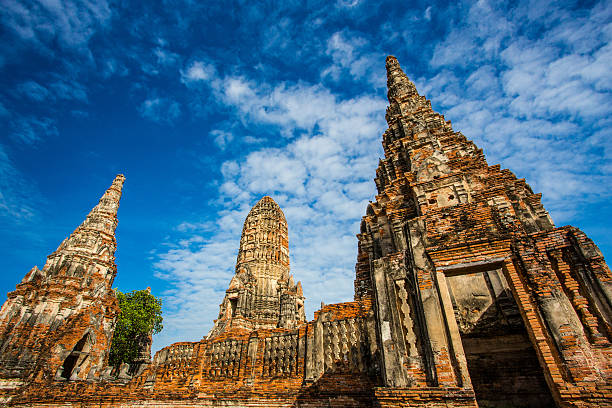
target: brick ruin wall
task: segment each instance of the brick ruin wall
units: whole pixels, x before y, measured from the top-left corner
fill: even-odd
[[[30,369],[12,376],[0,372],[0,397],[9,406],[70,407],[181,407],[478,407],[612,407],[612,274],[595,244],[576,227],[555,227],[537,194],[511,171],[488,165],[481,150],[450,126],[416,90],[392,56],[387,59],[389,109],[385,115],[390,128],[383,134],[384,157],[375,173],[378,193],[365,212],[358,237],[354,301],[323,306],[308,323],[303,317],[301,286],[289,275],[286,228],[281,209],[267,197],[255,213],[268,212],[275,221],[265,233],[247,216],[235,279],[231,282],[213,330],[202,341],[177,343],[158,351],[152,361],[112,372],[102,364],[64,379],[56,373],[80,337],[96,320],[76,314],[73,325],[58,324],[57,333],[74,333],[64,353],[54,354],[38,330],[42,342],[35,348],[16,343],[15,349],[38,355]],[[284,292],[263,311],[251,299],[255,296],[265,297],[275,284]],[[21,327],[39,328],[38,323],[16,321],[10,328],[0,319],[0,333],[16,332]],[[278,262],[280,272],[272,278],[257,274],[266,261]],[[109,339],[94,332],[89,349],[103,350]],[[263,252],[256,249],[259,241],[265,243]],[[92,315],[104,316],[102,309]]]

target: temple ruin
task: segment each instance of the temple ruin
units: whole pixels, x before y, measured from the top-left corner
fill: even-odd
[[[153,359],[115,373],[107,366],[108,350],[118,309],[111,287],[117,269],[114,262],[116,215],[124,177],[119,175],[81,226],[51,255],[42,271],[34,267],[10,295],[0,312],[0,401],[8,406],[37,407],[317,407],[612,407],[612,274],[595,244],[582,232],[573,226],[555,227],[538,194],[510,171],[487,163],[481,149],[452,127],[405,75],[394,57],[386,58],[389,107],[386,113],[388,128],[383,135],[384,156],[376,170],[377,194],[366,208],[358,237],[354,301],[322,306],[311,321],[305,321],[303,288],[290,275],[287,223],[280,207],[269,197],[261,198],[245,220],[236,267],[213,328],[200,342],[180,342],[159,350]]]

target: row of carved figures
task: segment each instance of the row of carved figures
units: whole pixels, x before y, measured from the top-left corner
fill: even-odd
[[[210,365],[208,372],[208,376],[212,378],[234,378],[239,376],[240,367],[243,354],[243,341],[233,340],[226,340],[226,341],[214,343],[212,345]]]
[[[366,372],[369,359],[369,352],[364,320],[360,318],[347,318],[349,319],[323,322],[323,355],[325,371],[347,370]],[[259,347],[263,346],[262,355],[262,377],[292,376],[299,375],[299,355],[305,351],[300,349],[305,345],[300,341],[299,332],[295,331],[287,334],[276,335],[260,340]],[[204,368],[203,375],[211,379],[220,378],[239,378],[247,360],[247,341],[229,339],[211,344],[208,353],[210,357],[208,366]],[[163,350],[157,357],[155,363],[171,366],[176,366],[189,361],[193,355],[193,345],[180,345]]]
[[[365,340],[364,323],[362,319],[356,318],[351,318],[347,319],[323,322],[324,354],[324,361],[325,371],[331,370],[346,369],[362,371],[366,371],[366,363],[368,352],[367,342]]]
[[[288,256],[280,251],[277,250],[278,246],[268,246],[260,243],[255,251],[250,249],[241,251],[239,261],[244,261],[252,259],[264,260],[287,261]]]
[[[241,244],[244,245],[254,243],[260,243],[281,244],[287,237],[277,233],[275,230],[266,231],[262,231],[259,227],[258,230],[259,232],[252,234],[247,233],[243,238]]]
[[[285,335],[275,336],[265,339],[264,356],[264,365],[263,376],[289,376],[297,374],[298,340],[298,333]]]

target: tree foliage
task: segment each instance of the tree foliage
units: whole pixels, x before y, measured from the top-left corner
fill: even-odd
[[[113,366],[117,367],[123,362],[131,364],[136,360],[140,352],[143,341],[147,339],[149,335],[158,333],[163,329],[162,321],[163,321],[161,308],[162,304],[161,299],[154,296],[147,290],[134,291],[127,293],[123,293],[115,288],[115,293],[118,300],[121,311],[118,316],[110,350],[109,364]]]

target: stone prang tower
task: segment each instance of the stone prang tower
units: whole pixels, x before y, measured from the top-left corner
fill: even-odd
[[[288,227],[284,214],[276,202],[271,197],[265,196],[250,211],[244,223],[236,265],[236,274],[232,279],[220,308],[219,316],[207,338],[212,338],[231,328],[253,329],[294,328],[300,323],[305,322],[304,299],[300,282],[295,284],[289,268]]]
[[[7,379],[12,378],[18,381],[35,374],[45,377],[50,375],[60,379],[88,379],[100,374],[98,370],[106,362],[116,316],[119,311],[116,299],[111,287],[117,272],[114,255],[116,248],[115,230],[117,225],[117,213],[125,176],[118,175],[82,224],[49,256],[42,270],[35,266],[9,295],[0,312],[0,377]]]
[[[92,233],[75,234],[53,255],[43,272],[33,269],[2,309],[0,363],[0,401],[23,407],[124,407],[159,406],[225,407],[480,408],[612,408],[612,274],[595,244],[575,226],[556,227],[529,185],[508,170],[487,163],[481,149],[452,127],[405,75],[394,57],[386,58],[389,106],[386,113],[388,128],[382,136],[384,154],[375,173],[377,193],[366,209],[358,236],[354,301],[322,305],[311,322],[304,319],[302,291],[289,274],[288,229],[282,210],[267,196],[254,205],[244,224],[236,268],[212,331],[201,341],[175,343],[157,352],[151,364],[133,374],[98,377],[88,374],[102,361],[114,305],[107,282],[114,274],[111,251],[106,259],[103,242],[113,242],[114,212],[92,218]],[[17,368],[48,360],[54,362],[39,371],[42,377],[24,378]],[[29,327],[49,329],[48,339],[40,329],[31,337]],[[9,370],[21,384],[6,384]],[[54,330],[56,321],[65,321],[63,331]],[[107,192],[118,200],[117,188]]]
[[[579,230],[573,227],[556,228],[541,202],[541,194],[534,194],[524,179],[517,179],[511,171],[488,165],[482,151],[431,108],[430,101],[418,94],[415,85],[406,77],[395,58],[390,56],[386,60],[389,106],[385,115],[389,126],[382,137],[385,158],[380,161],[375,178],[378,193],[362,220],[355,285],[355,299],[374,301],[381,353],[381,378],[386,387],[423,389],[422,396],[428,395],[425,389],[473,389],[478,403],[484,406],[514,406],[545,407],[554,405],[585,404],[588,398],[595,406],[603,395],[610,397],[611,369],[612,275],[597,247]]]

